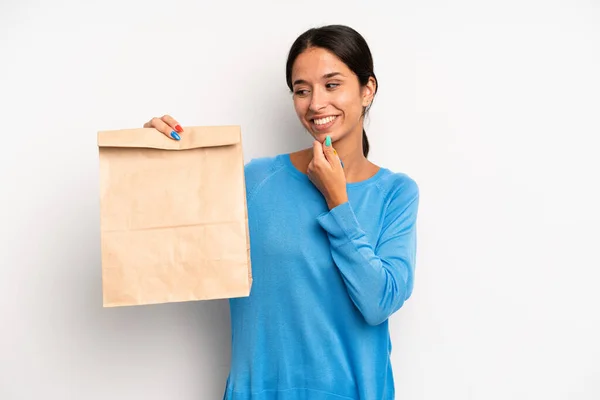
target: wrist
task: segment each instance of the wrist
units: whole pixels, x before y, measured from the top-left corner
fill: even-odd
[[[326,200],[328,207],[330,210],[344,203],[348,202],[348,197],[346,193],[330,197],[326,199]]]

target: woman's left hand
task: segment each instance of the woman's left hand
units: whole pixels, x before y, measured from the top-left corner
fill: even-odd
[[[317,141],[313,142],[313,158],[308,167],[307,174],[312,183],[318,188],[325,198],[325,199],[330,210],[348,201],[345,173],[340,159],[335,150],[331,145],[328,146]]]

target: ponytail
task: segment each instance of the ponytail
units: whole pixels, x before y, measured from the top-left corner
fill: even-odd
[[[363,149],[363,153],[366,159],[368,157],[369,149],[369,142],[365,131],[363,128],[362,141]]]

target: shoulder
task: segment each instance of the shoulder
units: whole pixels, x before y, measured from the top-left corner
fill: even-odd
[[[247,196],[250,197],[272,176],[284,167],[281,155],[255,158],[244,165],[244,172],[246,184]]]
[[[245,164],[244,169],[246,175],[268,174],[273,168],[277,163],[278,156],[272,156],[270,157],[266,157],[252,158],[249,162]]]
[[[378,183],[379,188],[385,197],[386,211],[386,215],[393,218],[407,211],[416,213],[418,208],[420,193],[419,186],[414,178],[403,172],[394,172],[384,168],[385,173]]]
[[[419,197],[419,187],[415,179],[406,173],[402,172],[394,172],[384,168],[385,172],[384,176],[379,180],[378,185],[385,194],[388,199],[407,199],[412,200]]]

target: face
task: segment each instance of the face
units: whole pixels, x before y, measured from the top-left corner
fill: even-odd
[[[294,106],[298,117],[306,129],[316,140],[323,142],[328,134],[334,142],[346,137],[353,136],[362,137],[362,119],[363,108],[369,105],[372,100],[374,92],[374,82],[373,78],[364,88],[360,86],[357,76],[339,59],[333,53],[321,48],[309,48],[298,56],[293,65],[292,76]]]

